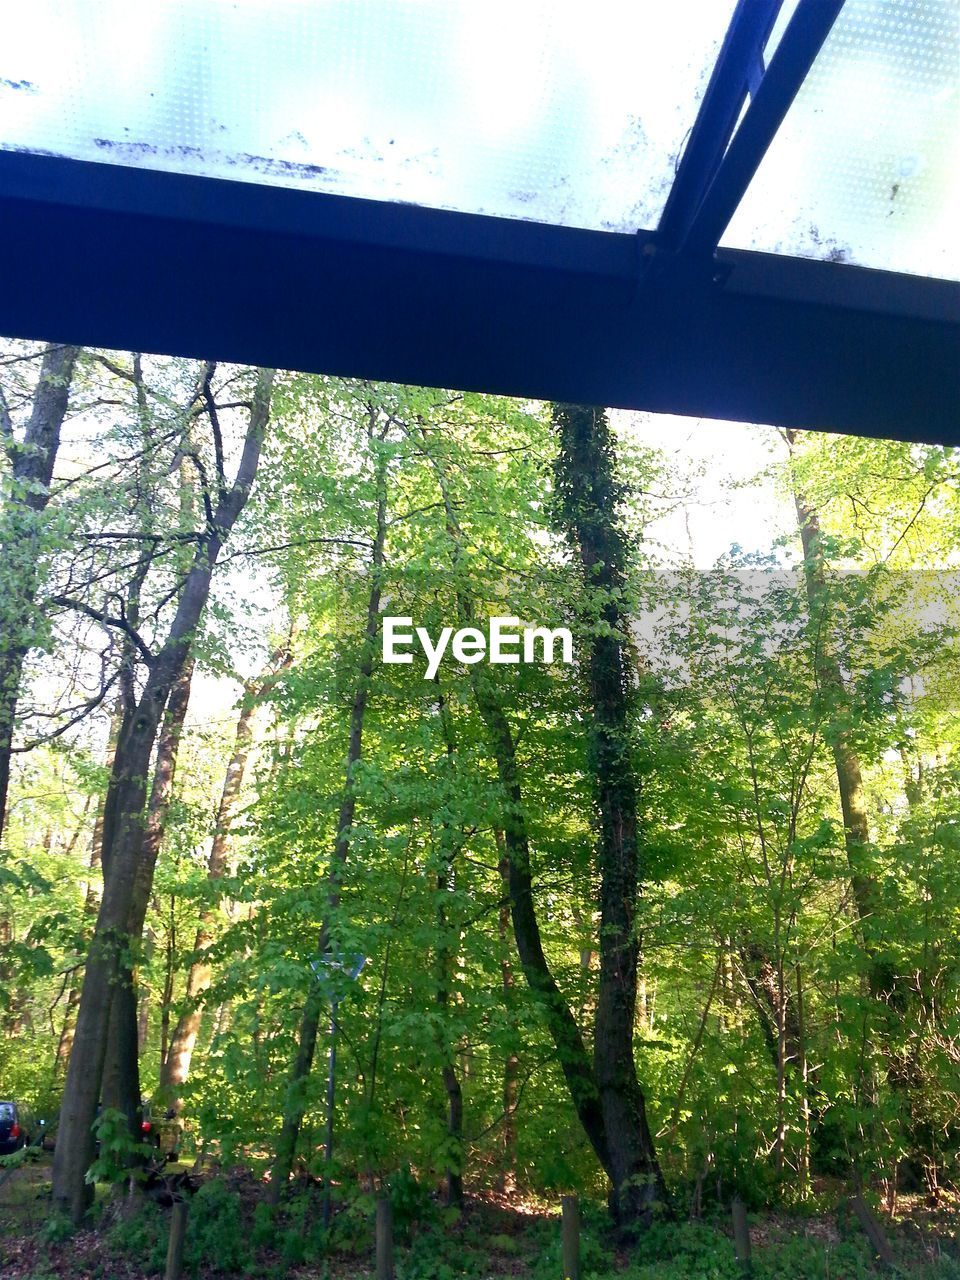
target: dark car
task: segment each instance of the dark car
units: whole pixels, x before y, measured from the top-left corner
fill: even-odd
[[[0,1101],[0,1154],[9,1154],[26,1146],[34,1139],[34,1126],[32,1116],[28,1108],[19,1103],[11,1101]]]

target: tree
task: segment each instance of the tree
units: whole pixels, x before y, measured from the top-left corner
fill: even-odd
[[[616,516],[624,495],[616,480],[612,441],[604,411],[581,406],[555,405],[552,415],[561,443],[556,467],[558,518],[577,556],[589,615],[586,663],[591,721],[591,760],[599,805],[598,863],[600,875],[600,965],[594,1053],[594,1067],[610,1162],[614,1211],[620,1222],[649,1222],[657,1205],[665,1206],[666,1193],[647,1118],[645,1098],[637,1077],[634,1048],[639,952],[637,905],[642,881],[637,814],[637,781],[631,757],[628,667],[623,654],[627,640],[624,596],[626,584],[624,540]]]
[[[78,1222],[90,1201],[85,1175],[92,1158],[94,1138],[92,1130],[101,1084],[112,992],[124,967],[131,941],[128,930],[143,850],[143,821],[149,765],[166,700],[189,660],[192,643],[208,599],[213,571],[222,549],[247,500],[255,478],[270,409],[274,372],[262,370],[256,378],[240,460],[234,483],[226,484],[224,456],[215,407],[209,411],[217,444],[215,490],[204,494],[206,519],[165,640],[157,653],[141,651],[149,670],[139,698],[129,692],[110,777],[104,825],[104,892],[86,965],[72,1053],[67,1074],[53,1174],[53,1201]],[[210,405],[213,367],[208,366],[202,383]],[[104,613],[100,620],[110,626],[110,618]]]
[[[43,516],[50,499],[51,485],[79,347],[51,344],[44,349],[30,404],[30,410],[20,440],[5,394],[0,386],[0,441],[10,467],[11,486],[0,513],[0,562],[4,566],[0,594],[0,840],[5,822],[15,718],[24,658],[35,638],[38,620],[34,609],[42,542]]]
[[[233,748],[224,777],[207,865],[208,888],[213,895],[227,872],[231,832],[236,817],[249,756],[253,743],[255,714],[279,673],[292,659],[289,650],[275,653],[268,674],[260,680],[247,682],[244,688]],[[180,1091],[187,1079],[201,1023],[205,994],[211,982],[212,970],[207,952],[215,939],[216,914],[214,902],[208,899],[201,911],[194,946],[194,956],[189,968],[184,996],[185,1005],[172,1034],[168,1051],[162,1061],[160,1080],[161,1091],[178,1112],[181,1106]]]
[[[364,724],[377,643],[387,527],[387,469],[390,455],[384,443],[391,424],[389,416],[383,422],[374,401],[367,406],[367,445],[373,457],[374,479],[374,522],[370,569],[370,581],[363,640],[350,713],[344,784],[333,847],[326,878],[326,913],[318,941],[318,955],[324,964],[334,959],[331,926],[339,907],[343,872],[350,850],[351,833],[356,807],[356,772],[362,756]],[[319,981],[312,986],[304,1006],[297,1045],[271,1179],[270,1198],[276,1203],[290,1175],[305,1108],[304,1090],[313,1062],[322,1010],[327,993]]]

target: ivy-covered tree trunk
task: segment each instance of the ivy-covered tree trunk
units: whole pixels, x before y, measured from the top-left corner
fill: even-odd
[[[2,841],[6,817],[14,728],[23,664],[31,643],[40,538],[40,520],[49,502],[51,483],[79,347],[51,344],[44,352],[22,441],[18,442],[9,406],[0,391],[0,444],[7,456],[11,473],[11,493],[0,515],[0,837]]]
[[[552,412],[561,447],[556,465],[558,517],[578,558],[591,615],[586,665],[589,682],[592,760],[599,811],[598,861],[600,876],[599,986],[595,1027],[594,1068],[609,1152],[614,1214],[621,1223],[649,1222],[657,1205],[666,1205],[665,1189],[646,1115],[645,1099],[637,1076],[633,1046],[637,993],[639,950],[636,917],[641,885],[637,821],[637,785],[630,752],[627,673],[623,655],[627,621],[622,612],[625,552],[617,515],[621,494],[616,478],[612,441],[604,411],[588,407],[557,404]]]
[[[213,571],[221,551],[248,498],[255,478],[268,419],[274,372],[262,369],[257,375],[239,467],[232,486],[220,477],[219,493],[185,579],[167,637],[158,653],[151,655],[142,694],[127,709],[120,732],[109,783],[104,822],[104,892],[85,970],[72,1052],[64,1092],[53,1170],[53,1203],[77,1223],[83,1218],[92,1192],[84,1180],[94,1152],[93,1124],[100,1095],[112,996],[131,943],[129,928],[141,866],[150,762],[167,698],[189,659],[196,632],[208,601]]]

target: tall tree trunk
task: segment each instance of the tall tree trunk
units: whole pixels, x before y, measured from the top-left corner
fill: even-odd
[[[204,997],[212,978],[212,969],[207,952],[215,940],[217,915],[214,899],[216,887],[226,874],[232,827],[239,805],[244,777],[253,741],[253,723],[258,706],[275,679],[278,669],[289,664],[290,650],[273,656],[270,673],[259,681],[249,681],[244,688],[232,752],[225,774],[207,866],[207,879],[210,896],[200,915],[194,946],[194,955],[188,974],[183,1008],[171,1037],[169,1048],[162,1060],[160,1084],[171,1103],[179,1113],[181,1103],[179,1093],[187,1079],[204,1011]]]
[[[849,700],[827,617],[829,592],[819,513],[793,478],[793,491],[804,560],[805,583],[810,615],[819,633],[817,659],[821,686],[836,702],[835,718],[842,723],[829,729],[828,738],[834,761],[844,827],[844,841],[853,899],[866,959],[866,984],[879,1014],[879,1034],[871,1032],[869,1019],[864,1024],[864,1053],[874,1034],[884,1050],[886,1081],[895,1094],[905,1095],[910,1087],[904,1073],[904,1058],[895,1044],[909,997],[906,987],[898,978],[895,963],[883,938],[881,891],[872,862],[870,831],[861,762],[852,733],[843,723]],[[783,434],[792,460],[796,456],[798,433],[787,429]],[[870,1092],[875,1094],[875,1082],[871,1082]]]
[[[612,1167],[596,1079],[579,1027],[555,979],[544,952],[535,903],[528,831],[513,733],[492,680],[477,666],[470,666],[471,691],[496,765],[503,798],[502,827],[511,918],[521,969],[557,1051],[557,1059],[581,1125],[601,1165],[612,1181]],[[442,498],[455,567],[461,564],[464,540],[443,462],[431,456],[425,433],[421,432],[421,446],[434,468]],[[458,604],[462,619],[469,624],[474,619],[473,600],[465,586],[458,587]]]
[[[152,657],[143,691],[128,711],[120,734],[108,791],[104,827],[104,891],[85,972],[73,1049],[67,1075],[53,1169],[53,1203],[79,1223],[91,1199],[84,1176],[93,1156],[93,1122],[100,1093],[112,992],[120,974],[130,941],[128,927],[140,870],[149,766],[163,710],[171,690],[186,665],[208,599],[213,571],[223,546],[247,500],[255,478],[270,407],[273,371],[259,371],[237,476],[231,487],[223,483],[180,594],[170,630],[160,651]]]
[[[0,517],[0,686],[0,843],[5,829],[15,719],[24,659],[30,647],[40,548],[41,517],[49,502],[52,477],[79,347],[58,345],[45,348],[22,443],[18,442],[5,398],[0,389],[0,444],[9,459],[12,476],[12,493]]]
[[[637,786],[630,755],[627,675],[623,652],[626,623],[620,608],[625,581],[625,552],[616,516],[620,493],[614,474],[613,447],[604,411],[583,406],[555,405],[553,415],[561,444],[556,473],[561,521],[579,560],[586,591],[600,594],[599,625],[591,628],[587,661],[592,719],[592,758],[600,815],[598,850],[601,913],[599,990],[596,1010],[594,1068],[610,1155],[614,1213],[621,1223],[650,1222],[655,1206],[666,1202],[665,1188],[647,1119],[645,1098],[636,1073],[633,1044],[637,996],[639,952],[636,918],[641,882],[637,821]]]
[[[441,863],[436,882],[437,898],[436,999],[439,1048],[442,1062],[441,1075],[447,1102],[446,1198],[449,1207],[460,1207],[463,1202],[463,1093],[455,1062],[455,1053],[447,1028],[451,988],[453,984],[454,953],[445,899],[456,889],[456,871],[454,863],[457,851],[456,836],[450,824],[444,820],[441,827]],[[452,777],[455,766],[455,752],[452,731],[445,702],[441,693],[438,698],[438,711],[444,735],[447,767]]]
[[[501,1162],[497,1178],[497,1189],[509,1195],[517,1189],[517,1142],[516,1113],[519,1097],[519,1058],[511,1047],[504,1063],[502,1088],[503,1116]],[[513,970],[506,947],[510,925],[509,882],[509,864],[506,855],[503,833],[497,829],[495,835],[500,856],[498,870],[504,889],[504,896],[499,913],[499,938],[502,951],[501,968],[501,987],[510,1025],[514,1025],[511,1009],[514,984]]]
[[[508,883],[513,930],[524,978],[537,1002],[557,1052],[557,1057],[578,1118],[599,1160],[612,1182],[614,1169],[608,1147],[608,1139],[594,1072],[579,1028],[552,973],[545,954],[536,913],[528,834],[514,741],[507,718],[488,680],[475,674],[472,681],[476,703],[488,737],[504,795],[503,828],[508,867]]]
[[[144,1035],[144,1008],[136,982],[136,957],[140,949],[154,872],[164,835],[173,789],[180,743],[191,691],[193,659],[188,657],[169,694],[156,754],[151,791],[135,883],[127,925],[127,933],[133,953],[124,957],[115,980],[108,1026],[107,1047],[103,1070],[102,1099],[104,1107],[122,1111],[126,1117],[132,1140],[139,1141],[141,1130],[141,1093],[139,1075],[139,1054]]]
[[[101,866],[105,797],[100,796],[92,834],[89,861],[90,877],[85,886],[83,912],[86,932],[87,923],[92,928],[95,922],[99,906],[100,894],[96,878]],[[58,1078],[65,1072],[73,1046],[76,1016],[80,998],[80,984],[75,973],[71,980],[65,1015],[55,1061],[55,1074]],[[118,698],[111,715],[105,753],[105,767],[111,770],[122,720],[122,705]]]
[[[890,961],[882,955],[878,943],[878,920],[879,890],[871,863],[870,832],[860,758],[849,729],[841,727],[830,730],[829,743],[834,761],[844,827],[844,840],[853,898],[868,959],[868,984],[871,994],[877,999],[888,1000],[894,989],[895,977]],[[793,491],[804,560],[805,581],[810,613],[820,631],[818,658],[819,675],[823,688],[843,706],[847,700],[840,663],[835,652],[826,618],[828,595],[819,513],[810,503],[795,481]],[[784,432],[791,458],[796,455],[798,434],[791,429]]]
[[[377,452],[376,471],[376,527],[371,560],[371,586],[368,598],[365,631],[351,713],[344,790],[338,817],[334,847],[327,874],[326,915],[321,928],[317,950],[322,957],[329,951],[331,922],[339,906],[342,876],[349,854],[351,834],[356,805],[356,772],[361,759],[364,722],[377,646],[387,523],[387,454],[382,449]],[[283,1121],[278,1139],[268,1195],[270,1202],[276,1204],[289,1180],[306,1105],[306,1086],[312,1067],[325,998],[319,982],[313,982],[308,993],[301,1018],[296,1052],[290,1075]],[[373,414],[371,410],[371,439],[373,432]]]
[[[447,1154],[444,1158],[447,1165],[447,1205],[459,1209],[463,1202],[463,1091],[457,1071],[453,1048],[447,1032],[447,1020],[453,973],[453,953],[447,937],[449,925],[443,899],[444,893],[452,893],[454,886],[454,875],[451,857],[435,879],[439,900],[436,919],[440,941],[436,953],[436,1011],[438,1015],[439,1050],[443,1057],[443,1065],[440,1071],[447,1100]]]

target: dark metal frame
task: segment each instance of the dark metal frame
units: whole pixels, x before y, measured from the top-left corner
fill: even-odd
[[[704,250],[734,192],[742,189],[785,109],[785,87],[813,57],[810,15],[836,0],[802,0],[731,142],[689,145],[683,182],[659,229],[626,236],[10,152],[0,153],[0,333],[540,398],[960,444],[960,286],[948,282],[766,254]]]
[[[783,0],[740,0],[718,59],[658,229],[666,247],[692,254],[713,253],[842,8],[845,0],[801,0],[779,42],[768,67],[763,66],[763,51]],[[750,103],[738,126],[737,119],[749,93]]]
[[[784,0],[739,0],[736,7],[679,164],[658,228],[663,245],[673,250],[680,249],[711,181],[719,168],[748,95],[755,94],[763,75],[763,50]]]

